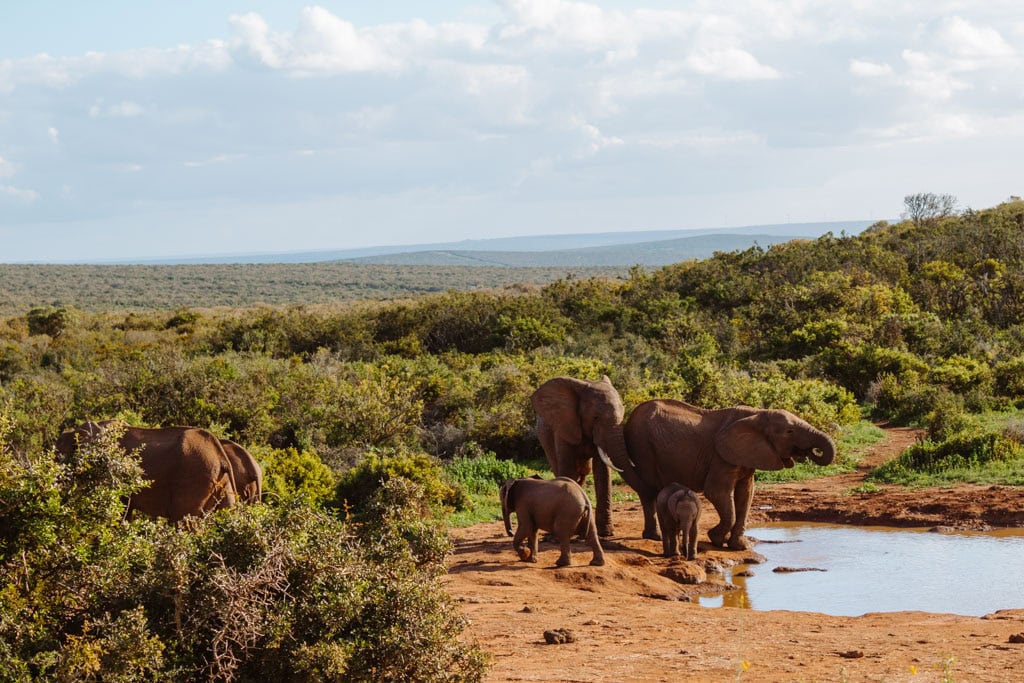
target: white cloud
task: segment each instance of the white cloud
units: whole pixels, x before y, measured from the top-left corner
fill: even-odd
[[[849,70],[852,75],[865,78],[877,78],[886,76],[890,76],[893,72],[891,65],[884,63],[878,63],[866,60],[855,59],[850,61]]]
[[[698,74],[726,80],[771,80],[780,78],[781,74],[774,68],[760,64],[756,58],[747,51],[737,48],[725,48],[723,49],[704,49],[689,56],[685,63],[687,67]]]
[[[1002,36],[996,29],[986,26],[979,26],[958,16],[954,16],[945,21],[939,35],[940,39],[955,56],[970,58],[994,58],[1009,57],[1015,55],[1015,50]]]
[[[105,117],[118,118],[132,118],[142,115],[145,111],[143,107],[135,102],[126,100],[119,103],[109,105],[105,105],[101,102],[92,105],[89,110],[89,116],[93,118]]]
[[[9,185],[0,185],[0,199],[4,199],[16,202],[22,204],[31,204],[35,202],[39,199],[39,195],[35,190],[19,188]]]
[[[235,15],[230,20],[240,34],[242,48],[263,65],[275,69],[284,69],[299,75],[306,75],[372,71],[396,71],[401,63],[387,52],[371,31],[360,31],[352,24],[332,14],[322,7],[313,6],[302,9],[298,27],[292,34],[276,33],[270,30],[264,19],[257,14]]]
[[[59,144],[59,140],[60,134],[57,128],[51,126],[47,128],[47,134],[49,138],[53,144]]]
[[[0,178],[7,177],[11,177],[16,173],[16,168],[14,164],[0,156]]]

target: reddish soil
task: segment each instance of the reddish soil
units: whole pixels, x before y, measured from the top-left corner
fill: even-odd
[[[604,543],[607,565],[589,567],[590,550],[582,543],[574,544],[574,567],[555,569],[556,545],[541,544],[539,564],[519,563],[499,521],[454,530],[455,548],[446,585],[471,623],[466,633],[492,655],[491,681],[569,681],[590,682],[659,681],[1015,681],[1024,678],[1024,643],[1011,642],[1024,639],[1024,610],[1004,610],[980,618],[920,612],[871,613],[856,617],[838,617],[815,613],[701,607],[691,600],[696,593],[717,591],[715,567],[758,561],[757,551],[735,552],[709,549],[704,531],[718,521],[714,509],[705,503],[699,556],[696,563],[661,558],[661,543],[640,538],[643,517],[638,502],[625,502],[614,505],[616,536]],[[884,485],[878,493],[851,493],[870,468],[898,454],[917,438],[913,430],[892,428],[855,473],[797,483],[758,487],[750,522],[800,520],[865,525],[951,527],[966,529],[1024,526],[1024,489],[1012,487],[967,486],[908,490]],[[567,628],[575,642],[546,645],[544,632]],[[677,582],[665,574],[681,579],[706,569],[712,580],[694,584]]]

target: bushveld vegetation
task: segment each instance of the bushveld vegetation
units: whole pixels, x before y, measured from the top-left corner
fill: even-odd
[[[9,677],[57,676],[74,664],[105,678],[247,678],[253,671],[282,671],[281,678],[470,680],[482,674],[479,652],[457,640],[458,627],[435,580],[443,565],[442,514],[464,518],[487,505],[502,480],[544,466],[528,398],[537,385],[552,376],[612,377],[628,411],[648,398],[673,397],[710,407],[738,404],[785,408],[840,437],[841,467],[873,431],[859,424],[864,416],[926,426],[930,439],[878,474],[878,480],[920,484],[954,476],[1019,485],[1024,465],[1021,429],[991,415],[1024,406],[1024,202],[1012,201],[988,210],[919,215],[898,224],[877,224],[858,236],[834,235],[685,262],[653,271],[634,269],[625,278],[565,278],[540,287],[501,291],[448,291],[400,302],[220,309],[85,310],[33,300],[18,314],[0,321],[0,404],[5,420],[0,488],[0,562],[5,579],[0,601],[0,630]],[[116,418],[138,425],[194,424],[247,444],[266,468],[267,506],[223,511],[185,531],[145,522],[121,523],[119,496],[137,484],[128,462],[104,450],[75,463],[59,462],[49,449],[61,430],[89,418]]]

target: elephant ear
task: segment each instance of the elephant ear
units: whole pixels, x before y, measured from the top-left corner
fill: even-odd
[[[514,511],[515,503],[515,492],[517,480],[508,478],[501,488],[500,493],[500,497],[503,508],[510,512]]]
[[[731,423],[719,431],[715,438],[716,453],[725,461],[736,466],[764,470],[777,470],[785,467],[782,460],[773,448],[764,432],[764,421],[760,415],[751,415]]]
[[[546,382],[535,391],[531,398],[532,405],[538,417],[551,427],[559,438],[570,444],[579,445],[583,438],[578,407],[577,387],[570,378],[555,378]]]

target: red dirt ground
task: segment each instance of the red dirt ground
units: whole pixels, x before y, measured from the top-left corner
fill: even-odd
[[[453,530],[455,548],[445,586],[471,622],[465,634],[493,655],[489,681],[566,681],[618,683],[628,681],[1024,681],[1024,645],[1010,641],[1024,635],[1024,610],[1004,610],[980,618],[920,612],[871,613],[856,617],[836,617],[816,613],[700,607],[688,597],[711,588],[708,584],[684,585],[662,575],[666,570],[691,568],[690,563],[660,558],[660,542],[641,539],[642,517],[639,502],[615,503],[616,536],[604,543],[607,565],[590,568],[588,547],[574,543],[574,567],[554,568],[557,551],[553,544],[541,544],[539,564],[519,563],[499,521]],[[797,483],[758,486],[749,525],[767,521],[800,520],[865,525],[951,527],[971,529],[1024,526],[1024,489],[1013,487],[966,486],[909,490],[884,485],[878,493],[850,494],[870,468],[896,455],[917,438],[914,430],[892,428],[855,473]],[[757,553],[712,550],[702,541],[698,562],[709,567],[756,560]],[[546,645],[543,632],[561,628],[571,630],[576,642]],[[718,521],[715,511],[705,502],[701,534]]]

